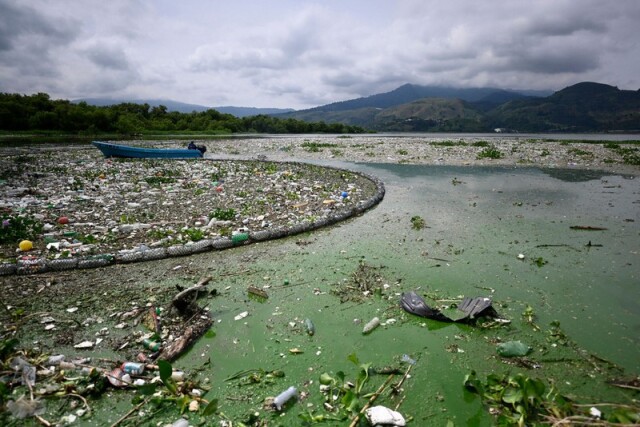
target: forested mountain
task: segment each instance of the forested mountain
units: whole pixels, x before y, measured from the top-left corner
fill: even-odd
[[[277,116],[309,121],[338,122],[358,126],[377,131],[416,131],[491,132],[497,128],[522,132],[571,132],[640,131],[640,91],[621,90],[615,87],[598,83],[584,82],[566,88],[548,96],[530,96],[531,92],[518,93],[496,89],[462,89],[440,88],[406,85],[390,92],[290,113]]]
[[[640,131],[640,91],[620,90],[615,87],[603,84],[588,82],[584,82],[563,89],[546,98],[516,100],[503,104],[489,112],[484,120],[489,127],[498,127],[537,132],[542,131],[579,132],[604,131]]]

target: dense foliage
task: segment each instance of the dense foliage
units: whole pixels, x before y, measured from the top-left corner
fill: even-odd
[[[362,128],[335,123],[328,124],[323,122],[309,123],[292,118],[282,119],[261,115],[240,118],[211,109],[206,111],[189,113],[169,112],[164,105],[151,107],[147,104],[123,103],[110,106],[93,106],[83,102],[75,104],[67,100],[53,100],[45,93],[27,95],[0,93],[0,130],[11,131],[54,131],[87,134],[110,133],[130,134],[150,132],[200,132],[217,134],[238,133],[358,133],[364,132]]]

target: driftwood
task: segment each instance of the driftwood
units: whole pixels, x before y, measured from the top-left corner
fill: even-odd
[[[172,301],[172,305],[177,309],[180,314],[187,315],[191,315],[199,309],[195,303],[199,297],[207,294],[206,284],[211,280],[211,277],[205,277],[198,282],[197,284],[190,288],[186,289],[175,295]]]
[[[172,304],[177,310],[184,320],[184,324],[180,324],[180,335],[174,340],[163,347],[156,359],[171,361],[175,359],[180,355],[193,343],[197,340],[212,326],[213,322],[208,312],[201,309],[196,302],[199,297],[208,294],[206,285],[211,279],[211,277],[205,277],[192,287],[179,292],[172,300]]]
[[[256,296],[267,299],[268,298],[268,294],[265,291],[254,286],[250,286],[247,288],[247,292],[250,294],[256,295]]]
[[[161,360],[171,361],[175,359],[185,351],[191,344],[197,340],[210,328],[214,321],[209,317],[208,313],[204,313],[195,316],[185,325],[184,332],[176,339],[163,348],[157,358]]]

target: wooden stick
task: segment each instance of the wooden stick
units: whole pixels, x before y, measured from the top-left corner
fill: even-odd
[[[400,388],[405,380],[407,378],[410,371],[414,365],[412,364],[410,364],[401,380],[396,385],[392,387],[395,392],[398,393],[400,389]]]
[[[148,399],[148,398],[143,401],[137,405],[119,419],[109,427],[114,427],[118,426],[118,425],[132,414],[139,409],[145,404],[147,403]]]
[[[349,426],[350,427],[355,427],[363,413],[368,409],[371,405],[384,390],[389,383],[390,383],[394,376],[392,373],[387,379],[378,389],[371,397],[365,406],[361,410],[354,418]]]
[[[53,425],[45,419],[38,415],[34,415],[35,418],[43,425],[47,427],[51,427]]]

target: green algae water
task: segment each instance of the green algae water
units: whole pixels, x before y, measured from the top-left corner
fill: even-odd
[[[418,425],[492,425],[492,419],[477,397],[468,394],[463,387],[464,376],[474,370],[480,378],[490,373],[521,373],[554,384],[560,391],[582,402],[621,401],[624,392],[605,383],[616,377],[634,377],[640,370],[640,314],[638,307],[640,184],[632,177],[573,170],[389,165],[341,165],[375,175],[384,180],[387,190],[384,202],[365,215],[317,232],[195,257],[196,262],[214,262],[240,274],[218,277],[215,286],[221,294],[208,305],[215,320],[213,334],[202,339],[175,364],[188,370],[199,369],[199,379],[212,386],[207,397],[219,399],[219,410],[231,419],[248,419],[253,412],[270,419],[269,425],[303,425],[299,413],[326,414],[318,379],[324,371],[334,376],[341,371],[354,382],[359,369],[352,359],[378,367],[395,365],[405,372],[404,354],[416,362],[402,386],[404,399],[384,393],[375,403],[395,408]],[[487,329],[422,319],[404,312],[398,303],[402,293],[414,289],[428,304],[455,315],[451,304],[465,296],[488,296],[501,317],[511,320],[510,325]],[[331,291],[351,281],[361,264],[375,268],[383,293],[344,303]],[[525,367],[497,356],[496,343],[518,339],[533,348]],[[282,413],[270,413],[262,408],[266,397],[278,394],[291,386],[297,387],[300,399],[286,407]],[[285,377],[255,376],[254,382],[227,380],[243,370],[282,371]],[[260,301],[248,297],[246,287],[262,287],[270,297]],[[362,332],[364,324],[376,316],[383,324],[365,336]],[[372,374],[368,388],[371,393],[388,377]],[[521,315],[529,306],[535,313],[534,327]],[[307,335],[304,322],[308,317],[315,325],[315,335]],[[426,227],[413,229],[411,217],[420,216]],[[327,421],[322,425],[348,425],[348,421]],[[553,321],[559,322],[562,340],[552,326]],[[236,321],[236,316],[246,310],[248,315]]]
[[[640,185],[636,177],[589,171],[551,169],[329,163],[377,176],[386,184],[385,200],[362,216],[310,233],[218,251],[145,263],[109,266],[99,272],[114,290],[103,318],[130,305],[127,290],[152,298],[156,292],[176,293],[176,285],[190,286],[204,276],[213,276],[208,286],[217,291],[215,296],[199,300],[215,320],[212,328],[172,365],[200,383],[206,400],[218,400],[218,412],[208,416],[183,410],[192,425],[220,425],[225,420],[253,425],[258,418],[270,426],[302,426],[309,417],[325,416],[324,426],[348,426],[351,420],[334,420],[319,385],[322,373],[357,385],[362,365],[370,364],[370,374],[358,401],[361,407],[389,377],[389,367],[397,373],[373,404],[395,408],[415,426],[490,426],[496,422],[477,396],[463,388],[464,377],[474,371],[481,380],[491,373],[537,377],[580,403],[629,402],[633,392],[610,386],[608,380],[636,377],[640,371],[639,259]],[[91,402],[92,417],[77,425],[163,425],[177,420],[176,404],[146,405],[126,416],[145,396],[125,390],[112,389]],[[460,315],[454,305],[468,295],[490,297],[498,314],[509,323],[483,327],[424,319],[402,311],[399,301],[403,292],[415,291],[431,306],[454,318]],[[501,358],[496,351],[499,343],[519,340],[533,349],[525,359]],[[265,407],[265,402],[293,386],[299,395],[277,412]],[[58,276],[59,286],[71,286],[90,271]],[[117,360],[117,352],[100,347],[91,356]],[[363,327],[376,316],[382,323],[366,335]],[[104,298],[98,295],[79,295],[68,306],[80,304],[84,298]],[[247,292],[249,286],[265,291],[267,299]],[[397,394],[389,392],[407,373]],[[308,334],[307,319],[313,323],[314,335]],[[33,275],[33,282],[48,280],[46,276]],[[109,277],[115,271],[114,277],[126,277],[124,284]],[[330,398],[328,403],[337,408],[341,403]]]

